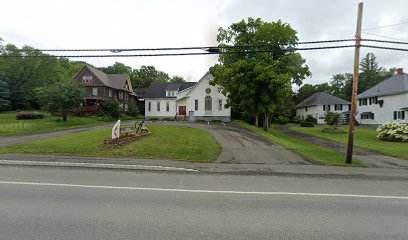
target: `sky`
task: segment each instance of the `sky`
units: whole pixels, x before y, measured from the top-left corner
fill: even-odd
[[[189,0],[148,0],[144,1],[130,0],[2,0],[0,4],[0,37],[7,43],[13,43],[19,47],[27,45],[40,49],[109,48],[143,48],[217,46],[216,36],[219,27],[227,28],[231,24],[250,17],[259,18],[267,22],[281,20],[290,24],[298,33],[299,41],[309,41],[353,38],[355,34],[358,1],[352,0]],[[365,0],[364,4],[363,23],[363,38],[408,41],[408,23],[390,27],[371,29],[376,27],[408,22],[408,2],[401,0]],[[124,58],[90,58],[82,59],[98,67],[105,67],[119,61],[133,68],[139,68],[143,65],[151,65],[172,75],[181,75],[189,81],[196,81],[207,72],[209,68],[217,62],[217,56],[200,56]],[[313,84],[328,82],[334,74],[353,72],[353,48],[301,52],[313,75],[303,82]],[[397,67],[408,68],[408,52],[401,52],[377,49],[362,48],[361,57],[371,51],[376,55],[379,65],[386,68]],[[383,46],[392,46],[385,44],[376,44]],[[398,45],[394,47],[404,47],[404,45]],[[384,36],[369,35],[368,33]]]

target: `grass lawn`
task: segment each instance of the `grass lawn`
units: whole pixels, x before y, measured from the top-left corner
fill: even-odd
[[[47,113],[43,113],[45,118],[41,119],[16,120],[16,112],[8,112],[6,113],[0,113],[0,136],[6,136],[24,134],[65,129],[76,128],[80,127],[96,125],[101,124],[106,124],[106,122],[100,121],[95,117],[86,117],[68,116],[67,122],[59,122],[55,120],[62,118],[53,116]]]
[[[25,143],[4,148],[0,148],[0,153],[17,153],[40,154],[54,154],[84,156],[119,157],[140,158],[153,158],[179,160],[201,162],[210,162],[216,159],[220,151],[220,147],[208,132],[199,129],[175,126],[149,126],[148,128],[153,134],[139,139],[117,149],[109,149],[104,145],[103,140],[111,136],[111,129],[101,129],[89,131],[48,139]]]
[[[355,138],[354,142],[355,146],[367,149],[390,156],[408,159],[408,143],[398,142],[393,142],[381,141],[376,138],[377,134],[376,130],[373,128],[362,126],[357,126],[355,130]],[[348,134],[333,134],[321,132],[321,130],[324,126],[318,125],[312,128],[305,128],[297,126],[295,127],[291,127],[291,129],[304,133],[313,135],[322,138],[344,143],[346,144],[348,140]],[[340,126],[340,128],[348,132],[348,126]]]
[[[295,152],[305,158],[313,161],[327,165],[346,166],[350,166],[345,163],[345,156],[342,154],[330,149],[309,143],[304,141],[285,134],[280,132],[275,129],[275,126],[271,126],[268,132],[263,131],[262,129],[246,123],[242,121],[235,121],[235,123],[243,127],[264,137],[269,140],[286,148]],[[353,159],[352,166],[364,166],[360,161]]]

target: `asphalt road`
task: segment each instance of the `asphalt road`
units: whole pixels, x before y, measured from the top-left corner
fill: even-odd
[[[0,239],[190,239],[408,239],[408,185],[404,179],[377,179],[313,178],[297,176],[261,176],[160,173],[130,171],[96,170],[69,168],[11,167],[1,166],[0,171]]]

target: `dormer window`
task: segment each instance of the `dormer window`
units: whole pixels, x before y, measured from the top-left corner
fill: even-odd
[[[93,77],[94,76],[83,76],[82,78],[82,82],[85,83],[92,83]]]
[[[174,97],[175,95],[175,91],[166,91],[166,96],[169,97]]]

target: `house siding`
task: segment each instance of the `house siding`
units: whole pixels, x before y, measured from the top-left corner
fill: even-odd
[[[323,105],[320,105],[308,106],[308,111],[305,110],[305,107],[297,108],[296,111],[296,116],[299,118],[305,119],[310,115],[315,118],[317,119],[317,123],[320,124],[325,124],[324,116],[329,112],[331,112],[341,114],[350,110],[349,109],[350,104],[342,104],[342,110],[335,110],[335,105],[333,104],[330,105],[325,105],[325,112],[323,109]],[[328,110],[329,108],[328,106],[330,106],[330,111]]]
[[[166,118],[175,118],[176,116],[176,99],[174,98],[163,98],[159,99],[145,99],[145,116],[147,121],[151,118],[157,118],[161,119]],[[166,103],[169,102],[169,111],[166,111]],[[158,101],[160,104],[160,111],[157,111],[157,105]],[[149,105],[149,101],[151,105],[151,111],[149,111],[148,107]]]
[[[378,101],[382,100],[384,101],[382,107],[380,107],[380,104],[369,104],[369,100],[367,98],[367,105],[359,105],[359,100],[357,100],[357,113],[356,118],[359,123],[364,124],[373,124],[396,123],[408,123],[408,110],[402,110],[400,109],[408,107],[408,93],[402,93],[400,94],[391,95],[385,96],[378,96]],[[394,111],[405,111],[405,119],[400,119],[394,120],[393,115]],[[370,112],[374,113],[374,119],[362,119],[361,114],[365,112]],[[365,99],[363,98],[357,98],[360,99]]]

